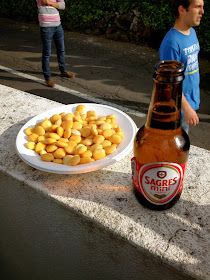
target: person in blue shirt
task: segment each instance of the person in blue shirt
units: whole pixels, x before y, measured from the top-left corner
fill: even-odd
[[[199,52],[200,48],[196,33],[193,27],[199,26],[202,16],[204,13],[204,0],[173,0],[173,6],[174,12],[176,17],[174,26],[168,31],[160,45],[159,52],[160,60],[176,60],[182,62],[185,66],[185,78],[183,82],[182,106],[181,123],[182,128],[188,133],[189,131],[189,125],[197,125],[199,121],[196,111],[199,107],[200,101],[200,79],[198,57]]]

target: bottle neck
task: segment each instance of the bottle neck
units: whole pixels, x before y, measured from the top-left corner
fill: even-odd
[[[153,92],[147,119],[146,126],[158,129],[170,130],[174,130],[180,127],[181,111],[182,84],[182,81],[174,81],[173,78],[169,80],[164,80],[164,77],[157,75],[154,80]]]

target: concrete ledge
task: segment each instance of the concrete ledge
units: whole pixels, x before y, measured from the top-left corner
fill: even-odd
[[[158,279],[159,276],[163,279],[210,279],[210,240],[210,211],[209,180],[210,152],[191,145],[191,147],[184,187],[180,201],[171,209],[163,212],[151,211],[142,207],[135,198],[132,191],[131,170],[130,165],[131,153],[122,160],[109,167],[88,174],[65,175],[50,174],[34,169],[23,162],[15,152],[15,142],[18,131],[32,117],[49,109],[58,107],[62,104],[6,87],[0,85],[1,114],[0,141],[0,158],[1,186],[0,193],[1,203],[8,211],[1,212],[1,228],[5,228],[0,241],[3,245],[3,254],[5,254],[8,244],[6,229],[10,232],[10,228],[7,222],[10,218],[13,224],[11,237],[15,236],[15,230],[31,241],[27,252],[29,260],[31,255],[33,265],[38,255],[33,257],[33,240],[37,240],[36,234],[32,229],[38,228],[30,221],[36,217],[42,221],[42,229],[36,229],[46,237],[49,230],[49,239],[54,231],[61,234],[63,238],[58,244],[62,246],[63,250],[69,251],[65,246],[68,233],[72,238],[71,242],[75,247],[74,252],[80,252],[80,258],[72,253],[76,260],[75,267],[80,260],[85,265],[82,257],[84,252],[81,248],[81,243],[85,250],[92,250],[94,255],[88,263],[90,279]],[[42,217],[43,199],[47,201],[48,212],[56,216],[58,224],[50,224],[52,217]],[[69,232],[68,220],[63,220],[66,212],[72,217],[78,238],[74,238],[74,230]],[[100,267],[100,276],[95,269],[90,270],[90,266],[98,265],[97,259],[103,260]],[[28,211],[36,208],[40,204],[39,216],[31,215]],[[18,211],[24,215],[24,221],[12,218]],[[132,278],[121,273],[130,267],[133,271]],[[44,242],[40,255],[50,252]],[[85,231],[85,226],[94,228],[92,236],[89,231]],[[36,199],[30,200],[31,192],[37,195]],[[94,249],[94,239],[98,247],[102,246],[100,250]],[[32,228],[28,232],[23,227],[24,222],[26,227]],[[79,277],[71,279],[84,279],[81,273]],[[104,264],[109,260],[109,268]],[[111,253],[105,252],[105,246]],[[18,197],[23,197],[20,204]],[[114,271],[116,265],[116,274],[109,272]],[[13,194],[17,193],[17,201]],[[58,246],[55,239],[54,246]],[[28,205],[27,199],[32,202]],[[30,237],[25,233],[30,232]],[[86,245],[91,242],[91,246]],[[58,207],[59,211],[54,209]]]

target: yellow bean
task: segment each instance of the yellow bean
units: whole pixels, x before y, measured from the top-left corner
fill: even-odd
[[[86,151],[82,154],[79,156],[83,157],[87,157],[91,158],[92,157],[92,153],[91,150],[88,150]]]
[[[78,144],[77,145],[75,148],[76,149],[80,147],[86,146],[84,144],[80,143]]]
[[[66,115],[66,114],[67,113],[63,112],[59,114],[63,120],[63,117],[67,116]]]
[[[97,117],[93,116],[89,116],[91,117],[87,117],[86,120],[86,121],[90,123],[90,124],[95,123],[95,122],[97,119]]]
[[[79,130],[73,129],[71,131],[72,135],[74,135],[81,136],[81,132]]]
[[[112,153],[116,151],[117,145],[116,144],[112,144],[112,145],[105,147],[104,148],[106,155],[112,154]]]
[[[120,131],[115,134],[119,135],[122,139],[123,135],[123,131]]]
[[[81,116],[75,116],[74,119],[75,122],[79,122],[79,123],[83,124],[83,120],[82,120]]]
[[[115,134],[111,136],[110,135],[109,140],[114,144],[119,144],[121,141],[122,140],[120,136],[116,134]]]
[[[93,139],[93,141],[95,144],[102,143],[105,139],[106,138],[102,135],[96,135]]]
[[[115,121],[113,119],[111,123],[110,123],[112,127],[113,128],[117,128],[118,127]]]
[[[106,130],[109,129],[109,131],[112,127],[111,124],[107,123],[102,123],[100,126],[101,131],[102,130]]]
[[[73,120],[66,120],[61,123],[63,124],[61,124],[64,130],[68,128],[72,128],[73,124]]]
[[[60,126],[62,122],[62,119],[61,118],[56,121],[55,122],[54,124]]]
[[[61,138],[60,137],[57,133],[49,132],[51,133],[47,133],[46,136],[48,138],[53,138],[57,140]]]
[[[102,135],[106,138],[108,138],[113,135],[113,133],[112,129],[105,129],[107,130],[103,130]]]
[[[97,121],[95,122],[98,127],[100,125],[106,122],[104,121]]]
[[[87,139],[82,140],[82,144],[86,145],[87,146],[91,146],[93,143],[93,139],[89,138],[85,138]]]
[[[82,136],[76,135],[72,135],[70,138],[70,140],[75,141],[77,144],[80,143],[82,138],[80,137]]]
[[[63,164],[63,160],[61,159],[54,159],[53,162],[59,164]]]
[[[71,166],[75,166],[79,164],[80,160],[80,156],[78,155],[73,156],[70,160],[69,165]]]
[[[35,148],[35,144],[36,146],[35,142],[27,142],[25,145],[25,146],[27,149],[34,150]]]
[[[40,152],[46,148],[46,145],[44,143],[40,142],[38,142],[35,147],[35,151],[39,154],[40,154]]]
[[[45,131],[49,131],[52,125],[52,124],[46,117],[45,119],[42,123],[41,125],[44,129]]]
[[[75,111],[74,116],[79,116],[81,114],[77,111]]]
[[[42,122],[38,122],[35,126],[36,129],[37,126],[41,126]]]
[[[72,128],[76,130],[80,130],[82,127],[82,123],[75,121],[73,124]]]
[[[55,143],[57,140],[54,138],[47,138],[42,142],[45,144],[49,145]]]
[[[37,143],[38,141],[38,135],[34,133],[33,133],[28,136],[28,140],[29,142],[33,142]]]
[[[82,137],[88,137],[91,133],[91,129],[87,127],[83,127],[82,129],[81,127],[81,133]]]
[[[42,142],[47,138],[44,136],[39,136],[37,139],[38,142]]]
[[[104,140],[101,144],[103,148],[108,147],[106,146],[110,146],[113,144],[108,140]]]
[[[45,131],[43,127],[41,126],[37,126],[36,128],[35,126],[34,133],[40,136],[45,135]]]
[[[87,115],[88,117],[92,116],[97,117],[97,113],[94,111],[87,111]]]
[[[59,119],[61,119],[61,115],[57,114],[54,114],[50,119],[52,123],[54,123]]]
[[[59,148],[53,153],[55,154],[53,154],[55,158],[63,158],[66,154],[65,150],[63,148]]]
[[[59,125],[54,125],[56,124],[52,125],[49,131],[52,132],[53,132],[57,131],[57,127],[58,129]]]
[[[74,116],[74,114],[72,113],[68,113],[69,114],[66,114],[65,118],[66,122],[68,120],[73,120]]]
[[[67,143],[70,141],[66,138],[61,138],[58,140],[66,143]]]
[[[97,149],[103,149],[103,146],[100,144],[93,144],[90,148],[90,149],[92,152]]]
[[[33,133],[34,133],[34,128],[33,127],[29,127],[25,130],[25,134],[28,136]]]
[[[63,135],[64,131],[63,127],[59,126],[57,129],[57,133],[61,138]]]
[[[93,151],[93,157],[96,161],[97,160],[104,158],[106,155],[106,154],[104,149],[97,149]]]
[[[81,115],[85,110],[85,105],[79,105],[76,107],[76,111],[78,111]]]
[[[45,150],[41,150],[40,153],[40,155],[46,154],[48,152]]]
[[[95,137],[92,133],[91,135],[90,135],[85,139],[93,139]]]
[[[91,132],[94,136],[98,135],[98,131],[96,127],[92,126],[91,128]]]
[[[112,129],[113,134],[117,134],[116,133],[115,129]]]
[[[122,131],[120,127],[117,127],[116,130],[116,132],[121,132]]]
[[[86,120],[87,116],[87,114],[83,114],[82,116],[81,114],[81,120],[82,118],[83,122]]]
[[[71,146],[67,146],[63,148],[65,149],[63,150],[65,150],[67,154],[73,154],[75,149],[75,147]]]
[[[42,160],[48,162],[50,162],[54,160],[54,158],[53,154],[47,153],[46,154],[42,154],[41,157]]]
[[[55,145],[59,147],[63,148],[69,145],[66,143],[66,142],[58,140],[58,141],[55,142]]]
[[[66,155],[63,159],[63,164],[69,165],[70,161],[70,159],[74,156],[72,155]]]
[[[80,164],[90,163],[91,161],[90,157],[83,157],[81,158],[80,159],[79,165]]]
[[[106,117],[101,117],[96,120],[100,121],[105,121],[106,119]]]
[[[77,143],[75,141],[71,140],[68,142],[68,146],[75,147],[77,146]]]
[[[75,156],[77,153],[78,155],[82,154],[87,151],[87,147],[85,146],[81,146],[77,148],[75,148],[74,152]]]
[[[47,153],[51,153],[57,150],[58,148],[59,147],[53,144],[52,145],[48,145],[46,148]]]

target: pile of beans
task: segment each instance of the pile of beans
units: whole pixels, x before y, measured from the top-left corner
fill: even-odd
[[[48,162],[52,162],[60,164],[66,164],[71,166],[75,166],[79,164],[89,163],[103,158],[110,154],[114,153],[121,142],[123,135],[121,128],[116,123],[116,115],[114,114],[102,117],[98,117],[96,111],[88,111],[85,113],[85,105],[77,105],[75,113],[65,113],[55,114],[49,118],[45,118],[42,122],[37,123],[34,127],[29,127],[24,131],[28,138],[28,142],[25,144],[26,148],[33,150],[40,155],[42,160]]]

